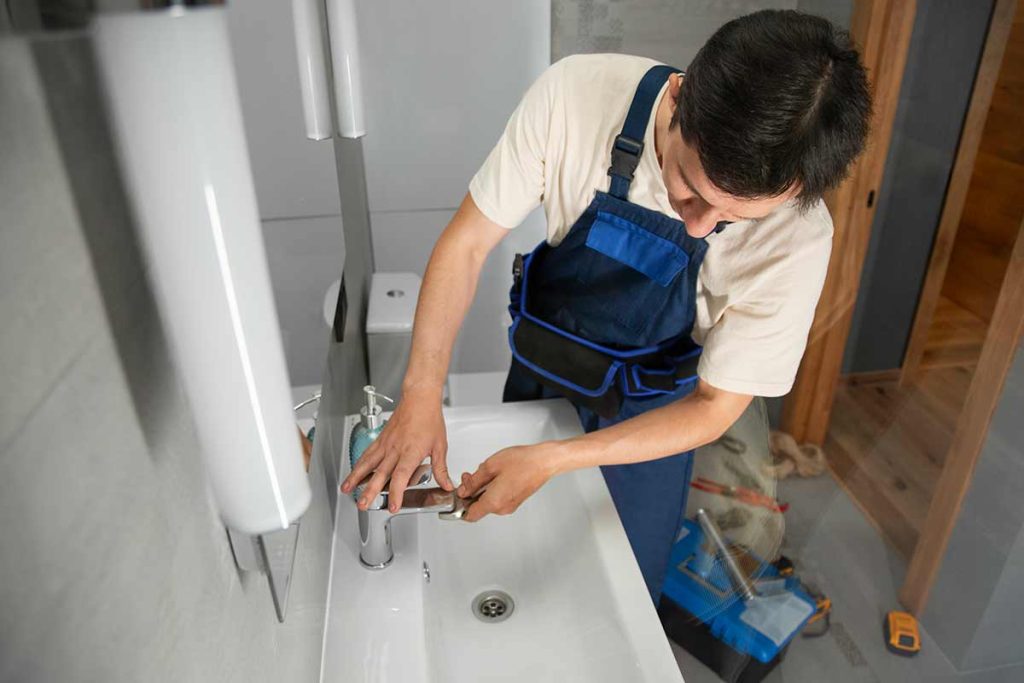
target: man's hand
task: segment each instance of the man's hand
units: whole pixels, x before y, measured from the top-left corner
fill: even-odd
[[[359,509],[364,510],[383,488],[390,477],[389,496],[389,509],[394,513],[401,507],[403,496],[415,469],[429,456],[435,480],[445,490],[451,491],[454,487],[448,473],[446,464],[447,444],[446,430],[441,408],[441,397],[436,392],[416,393],[403,391],[402,400],[378,437],[366,450],[342,485],[342,491],[348,493],[372,471],[373,476],[357,503]]]
[[[701,380],[694,391],[682,399],[608,427],[565,440],[504,449],[484,461],[473,475],[464,475],[457,493],[462,499],[480,495],[479,499],[470,505],[464,519],[474,522],[487,514],[511,514],[527,498],[555,474],[594,466],[635,463],[652,460],[695,449],[720,437],[748,406],[752,397],[718,389]]]
[[[431,458],[434,478],[441,487],[449,491],[455,488],[446,469],[447,439],[441,408],[441,396],[456,335],[472,300],[481,269],[488,255],[510,231],[486,218],[467,193],[462,204],[434,247],[425,273],[416,311],[411,350],[400,403],[379,437],[366,451],[342,486],[344,492],[350,492],[371,472],[375,473],[357,504],[363,510],[378,495],[390,476],[389,507],[393,513],[401,507],[404,492],[415,469],[427,456]]]
[[[520,446],[503,449],[484,461],[473,474],[463,474],[462,481],[456,493],[464,499],[480,494],[479,499],[470,505],[463,520],[474,522],[489,514],[509,515],[513,512],[555,474],[555,458],[552,451],[555,442],[526,446]]]

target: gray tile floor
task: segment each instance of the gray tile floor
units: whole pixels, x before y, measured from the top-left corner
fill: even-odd
[[[822,589],[833,601],[832,629],[821,639],[794,639],[781,665],[764,680],[774,683],[914,682],[943,682],[998,683],[1024,680],[1024,668],[1018,667],[967,673],[958,672],[923,630],[922,652],[912,660],[888,653],[883,644],[880,624],[886,611],[899,608],[897,594],[906,569],[904,560],[887,544],[843,490],[827,474],[813,479],[789,479],[779,483],[778,498],[792,505],[786,516],[786,529],[783,552],[794,561],[802,578]],[[672,644],[686,683],[714,683],[720,679],[688,652]]]

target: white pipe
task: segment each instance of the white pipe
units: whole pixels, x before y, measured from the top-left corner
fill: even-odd
[[[314,140],[322,140],[330,138],[334,135],[330,100],[331,94],[326,65],[327,56],[324,42],[325,14],[323,0],[292,0],[294,30],[307,138]]]
[[[338,134],[347,138],[358,138],[366,135],[360,56],[357,36],[358,32],[356,19],[355,0],[326,0],[327,17],[333,77],[335,106]]]
[[[155,297],[194,418],[211,489],[224,522],[234,530],[254,534],[286,528],[308,507],[311,495],[294,420],[281,340],[268,272],[223,9],[218,7],[189,10],[178,7],[169,10],[99,15],[94,25],[96,50],[106,90],[125,180],[129,191]]]

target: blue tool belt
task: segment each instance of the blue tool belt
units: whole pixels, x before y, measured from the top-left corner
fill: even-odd
[[[514,282],[509,310],[513,321],[509,331],[510,346],[514,359],[524,366],[540,383],[560,393],[577,405],[585,407],[606,418],[612,418],[619,413],[624,397],[641,398],[675,393],[695,383],[701,348],[693,343],[688,333],[651,346],[632,348],[612,348],[573,334],[533,315],[527,310],[529,269],[535,251],[529,255],[517,254],[513,268]],[[537,249],[546,248],[547,244],[540,244]]]

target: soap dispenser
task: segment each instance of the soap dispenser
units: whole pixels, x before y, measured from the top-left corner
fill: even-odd
[[[350,463],[353,468],[366,449],[377,439],[387,421],[382,416],[382,408],[377,402],[378,398],[393,404],[392,399],[376,391],[374,385],[368,385],[363,388],[366,400],[366,405],[360,409],[360,422],[352,429],[349,446]]]

